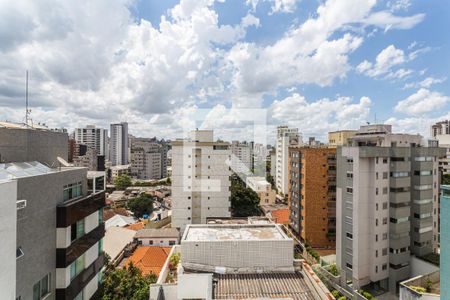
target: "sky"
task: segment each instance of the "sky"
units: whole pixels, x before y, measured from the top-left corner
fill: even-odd
[[[179,138],[187,131],[197,127],[214,129],[216,136],[228,140],[252,139],[257,131],[265,130],[268,142],[273,142],[277,125],[287,125],[299,128],[305,138],[314,136],[325,142],[327,132],[343,129],[357,129],[362,123],[391,123],[395,132],[419,133],[428,138],[430,125],[440,120],[450,119],[450,17],[450,1],[435,0],[180,0],[98,0],[94,1],[0,0],[0,120],[23,122],[25,118],[25,73],[29,71],[29,100],[32,122],[71,130],[91,124],[108,129],[110,123],[127,121],[131,134],[144,137]],[[255,118],[266,122],[267,127],[254,127]],[[205,120],[199,123],[199,115]]]

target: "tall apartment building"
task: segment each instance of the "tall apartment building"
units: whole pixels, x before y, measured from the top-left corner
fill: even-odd
[[[208,217],[230,217],[230,178],[231,172],[227,162],[231,156],[230,144],[222,142],[214,142],[212,130],[195,130],[190,133],[190,139],[173,141],[172,144],[172,226],[184,229],[187,224],[205,224]]]
[[[252,170],[254,165],[253,164],[254,161],[253,156],[253,142],[248,143],[246,142],[232,141],[231,145],[231,149],[232,155],[231,162],[232,170],[239,173],[240,172],[246,173]]]
[[[107,155],[108,151],[108,129],[97,128],[93,125],[88,125],[84,128],[76,128],[74,134],[75,132],[75,141],[79,144],[83,144],[91,148],[96,150],[98,155]]]
[[[131,145],[131,175],[139,179],[159,179],[167,177],[167,159],[168,145],[163,141],[160,142],[155,139],[138,138],[134,138]]]
[[[278,192],[284,194],[288,193],[289,178],[288,180],[288,150],[290,146],[302,145],[302,138],[299,133],[297,128],[290,128],[287,126],[278,126],[277,129],[276,152],[276,166],[275,170],[276,172],[275,181]]]
[[[133,143],[131,149],[131,175],[139,179],[161,179],[161,167],[162,159],[161,154],[159,150],[159,145],[155,143]]]
[[[99,166],[99,161],[98,157],[97,152],[98,151],[93,148],[88,148],[85,154],[81,156],[74,156],[73,159],[73,165],[76,167],[82,167],[86,168],[90,171],[97,171]],[[103,163],[103,170],[104,168],[104,161]]]
[[[8,214],[2,218],[0,232],[2,239],[2,267],[7,268],[8,278],[0,284],[6,283],[9,287],[4,290],[2,285],[0,294],[7,299],[82,299],[88,299],[96,293],[104,260],[101,241],[104,234],[104,227],[102,219],[102,210],[105,204],[104,189],[91,195],[87,187],[88,176],[85,168],[50,167],[41,163],[57,161],[57,157],[67,157],[68,150],[67,133],[21,128],[14,132],[19,138],[2,141],[2,147],[21,150],[14,155],[7,151],[0,166],[0,188],[1,200],[10,201],[2,204],[2,214]],[[37,161],[24,161],[20,159],[32,157]],[[11,132],[2,131],[3,137],[8,137]],[[25,139],[27,142],[25,148],[21,148]],[[17,211],[12,210],[12,203]],[[4,233],[8,236],[3,238]],[[61,135],[65,135],[65,140]],[[9,259],[13,255],[14,259]]]
[[[336,242],[336,149],[330,148],[289,147],[289,192],[288,197],[290,212],[290,219],[291,227],[296,234],[314,248],[335,248]]]
[[[441,188],[441,211],[440,209],[441,216],[445,216],[441,220],[441,244],[446,245],[440,249],[440,279],[441,283],[440,290],[441,288],[440,295],[450,295],[450,285],[446,283],[450,282],[450,248],[447,246],[450,245],[450,185],[442,185]]]
[[[109,158],[113,166],[120,165],[125,165],[129,164],[129,151],[128,128],[128,123],[124,122],[116,124],[110,124],[110,142],[109,149],[110,153]]]
[[[343,146],[348,144],[350,140],[358,131],[356,130],[342,130],[338,131],[328,132],[328,146],[331,147],[335,148],[338,146]]]
[[[438,159],[443,153],[443,148],[423,146],[421,135],[394,134],[390,125],[370,125],[361,127],[357,134],[352,138],[352,146],[338,147],[337,155],[337,263],[341,271],[341,282],[344,286],[350,280],[355,289],[371,284],[393,292],[397,292],[399,283],[411,276],[410,262],[411,255],[422,256],[432,252],[437,246],[438,200]]]
[[[439,166],[443,174],[450,174],[450,120],[445,120],[447,121],[442,121],[435,124],[431,126],[431,136],[439,142],[439,147],[447,148],[446,155],[440,158],[439,162]]]

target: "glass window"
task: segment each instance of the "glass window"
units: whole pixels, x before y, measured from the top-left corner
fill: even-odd
[[[74,183],[67,185],[64,186],[63,196],[63,200],[66,201],[76,198],[80,197],[82,194],[82,183],[80,182],[76,182],[78,183]]]
[[[100,239],[98,243],[98,255],[101,256],[103,252],[103,239]]]
[[[50,274],[48,274],[38,282],[37,283],[33,285],[33,300],[40,300],[47,296],[49,294],[50,290]]]
[[[83,292],[82,291],[73,299],[76,300],[83,300]]]
[[[103,209],[100,209],[99,212],[99,224],[103,223]]]
[[[84,262],[85,264],[84,255],[85,257],[84,253],[83,255],[77,258],[70,266],[70,272],[71,280],[72,280],[79,274],[84,270]]]

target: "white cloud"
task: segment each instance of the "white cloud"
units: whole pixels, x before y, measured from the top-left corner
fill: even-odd
[[[363,20],[364,24],[377,26],[383,28],[387,31],[391,29],[410,29],[412,28],[424,20],[426,14],[418,14],[410,16],[403,17],[394,15],[390,12],[386,11],[381,11],[371,14],[370,16]]]
[[[324,134],[332,130],[357,128],[358,126],[366,121],[369,115],[371,104],[370,98],[362,96],[359,102],[353,103],[352,99],[348,97],[338,97],[334,100],[326,98],[320,99],[316,101],[309,101],[303,96],[297,93],[295,93],[290,96],[283,99],[274,101],[271,107],[271,112],[268,114],[272,116],[274,123],[286,123],[292,126],[298,127],[305,135],[314,135],[320,138],[325,139]]]
[[[411,6],[411,0],[391,0],[393,1],[388,1],[387,6],[391,11],[406,10]]]
[[[271,2],[271,10],[270,14],[282,12],[283,13],[291,13],[295,11],[297,4],[301,0],[246,0],[246,4],[249,6],[252,6],[253,11],[255,11],[258,4],[261,1]]]
[[[440,93],[431,91],[425,88],[421,88],[415,93],[403,100],[399,101],[395,107],[395,110],[409,115],[419,115],[433,111],[437,109],[441,108],[450,102],[450,97],[443,95]]]
[[[446,77],[438,78],[430,77],[428,77],[423,80],[419,82],[413,83],[409,83],[405,84],[404,89],[413,88],[417,88],[421,87],[425,88],[429,88],[433,85],[442,83],[446,81],[447,79]]]
[[[391,71],[392,67],[397,65],[402,64],[406,61],[405,55],[403,50],[397,48],[393,45],[389,45],[384,49],[377,55],[375,63],[372,63],[366,60],[365,60],[357,66],[357,71],[371,77],[377,77],[385,74]]]

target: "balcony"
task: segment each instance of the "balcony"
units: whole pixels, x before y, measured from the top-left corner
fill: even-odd
[[[74,241],[69,247],[61,249],[61,248],[56,249],[56,268],[65,268],[67,267],[96,243],[105,236],[105,227],[104,222],[97,227],[91,231],[80,238]]]
[[[68,287],[64,289],[56,289],[55,294],[55,299],[58,300],[74,299],[83,289],[101,270],[105,263],[105,257],[102,253],[94,262],[73,279]]]
[[[84,197],[72,200],[58,204],[57,209],[57,228],[63,228],[67,227],[76,222],[86,217],[105,206],[105,192],[103,191],[101,192]]]

